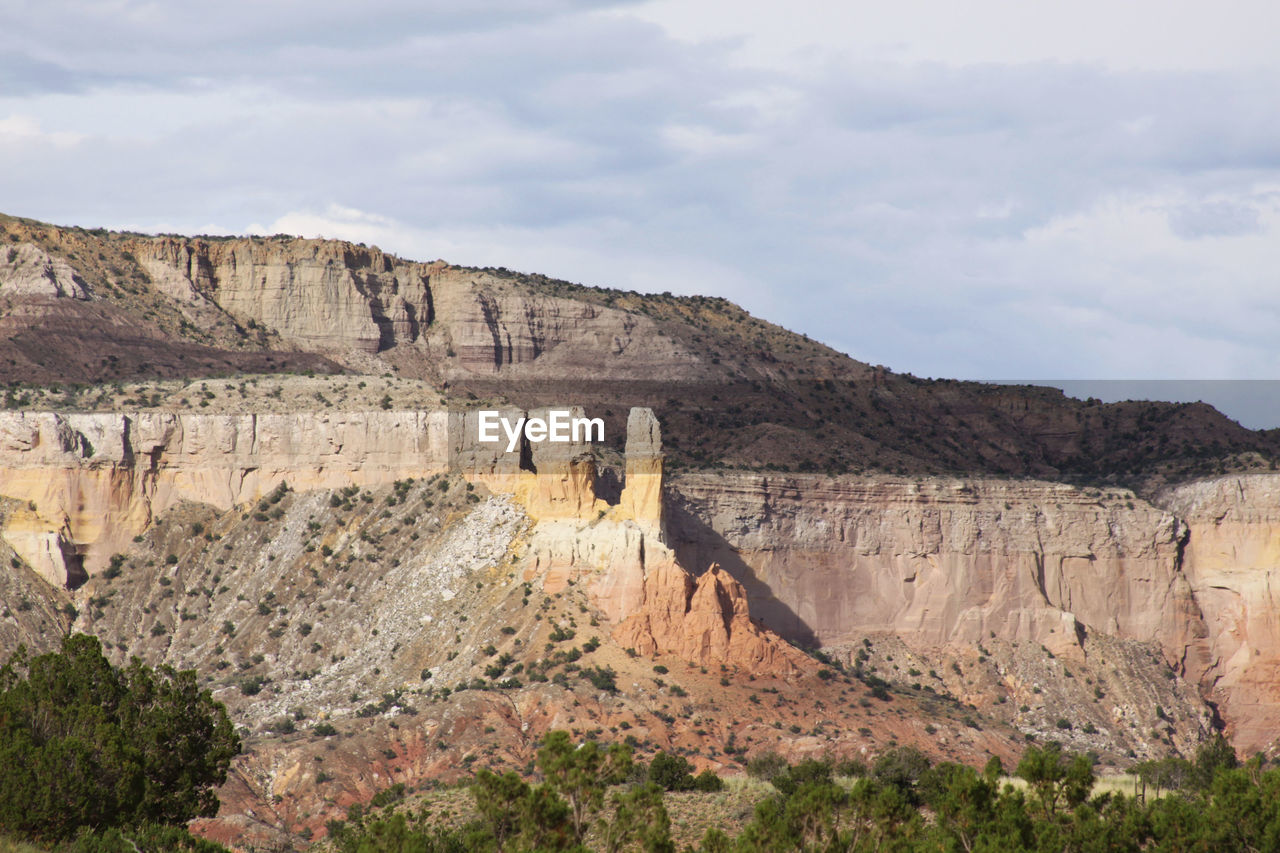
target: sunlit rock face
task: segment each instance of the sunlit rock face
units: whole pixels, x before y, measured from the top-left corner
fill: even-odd
[[[0,494],[26,503],[26,509],[9,514],[0,533],[44,578],[59,586],[75,582],[79,573],[94,574],[156,517],[184,500],[225,509],[257,500],[284,482],[295,490],[336,489],[352,485],[371,486],[442,471],[448,467],[447,412],[393,412],[210,414],[162,412],[63,414],[47,412],[0,413]]]
[[[1211,479],[1178,486],[1160,494],[1155,499],[1184,521],[1189,529],[1182,564],[1204,624],[1204,635],[1188,672],[1229,723],[1237,748],[1247,753],[1273,747],[1280,728],[1280,490],[1280,475],[1259,474]]]
[[[628,418],[622,489],[603,498],[592,441],[480,443],[476,410],[368,411],[236,414],[154,411],[83,414],[16,412],[0,413],[0,496],[8,498],[0,535],[20,559],[54,586],[75,586],[97,573],[158,517],[183,502],[246,509],[284,483],[298,492],[375,486],[452,471],[516,501],[529,521],[517,569],[554,590],[582,583],[620,643],[641,653],[673,653],[695,662],[726,662],[786,674],[811,665],[778,635],[804,645],[840,647],[872,634],[892,634],[920,649],[972,646],[987,639],[1035,643],[1059,655],[1080,655],[1089,635],[1156,643],[1165,661],[1213,703],[1241,749],[1269,748],[1280,719],[1280,633],[1273,582],[1280,562],[1280,476],[1230,476],[1171,488],[1147,502],[1128,493],[1033,481],[827,477],[702,472],[664,483],[661,429],[651,410],[636,408]],[[551,409],[509,410],[510,418],[551,418]]]
[[[450,374],[519,376],[529,367],[565,378],[650,378],[657,370],[669,377],[695,377],[701,360],[660,330],[650,318],[604,306],[516,287],[501,274],[453,267],[443,262],[419,263],[404,261],[375,248],[322,240],[210,240],[195,238],[140,238],[123,241],[158,290],[181,304],[214,306],[239,321],[278,333],[285,342],[308,351],[322,352],[348,364],[368,366],[367,357],[396,348],[402,358],[434,364]]]

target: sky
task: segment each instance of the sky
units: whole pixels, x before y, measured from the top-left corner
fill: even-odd
[[[984,379],[1280,379],[1280,5],[1271,0],[898,0],[894,2],[455,0],[232,0],[211,4],[157,0],[4,0],[0,5],[0,211],[61,224],[184,233],[289,233],[364,241],[413,259],[507,267],[605,287],[722,296],[865,361],[924,376]]]

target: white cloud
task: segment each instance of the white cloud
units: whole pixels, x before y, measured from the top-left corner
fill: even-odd
[[[799,4],[688,4],[488,3],[481,6],[388,0],[360,9],[330,2],[253,4],[262,24],[247,31],[231,9],[209,18],[190,6],[120,0],[109,15],[96,3],[26,4],[1,32],[0,99],[0,194],[7,212],[65,223],[170,231],[286,231],[371,242],[411,257],[536,271],[590,284],[722,295],[870,361],[933,376],[1258,376],[1277,370],[1277,199],[1280,195],[1280,68],[1268,50],[1270,4],[1166,5],[1012,3]]]
[[[12,115],[0,119],[0,145],[28,146],[33,145],[49,145],[59,149],[73,148],[85,138],[82,134],[64,131],[45,131],[34,117],[27,115]]]
[[[674,36],[694,42],[734,42],[739,62],[791,69],[840,57],[900,63],[939,62],[955,66],[1044,62],[1087,63],[1119,70],[1214,70],[1278,66],[1274,35],[1280,27],[1280,8],[1271,0],[1221,0],[1212,4],[1194,0],[990,0],[909,0],[833,3],[822,0],[791,0],[785,4],[764,0],[652,0],[636,10],[627,9],[617,14],[638,15],[662,26]]]

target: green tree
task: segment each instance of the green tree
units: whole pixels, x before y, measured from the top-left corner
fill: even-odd
[[[789,767],[785,772],[776,774],[771,781],[776,790],[785,797],[793,794],[801,787],[807,784],[831,784],[833,777],[832,769],[829,762],[812,759],[807,759]]]
[[[1059,831],[1062,840],[1053,844],[1054,849],[1089,851],[1097,850],[1112,853],[1137,853],[1146,849],[1151,836],[1151,828],[1148,811],[1138,800],[1122,795],[1104,794],[1088,802],[1077,804],[1070,816],[1070,821],[1063,824]]]
[[[145,824],[139,827],[124,829],[112,827],[100,832],[82,831],[67,849],[67,853],[230,853],[224,846],[190,834],[185,827]]]
[[[1162,792],[1180,789],[1196,775],[1194,766],[1184,759],[1172,756],[1164,758],[1146,761],[1134,766],[1132,771],[1142,783],[1142,797],[1145,801],[1148,786],[1152,788],[1154,797],[1159,798]],[[1211,772],[1203,784],[1197,786],[1206,791],[1213,778]]]
[[[919,797],[915,786],[929,770],[930,764],[928,757],[916,747],[905,746],[889,749],[876,760],[872,769],[872,776],[879,782],[895,787],[910,803],[919,804]]]
[[[1234,769],[1240,765],[1233,747],[1219,732],[1212,737],[1201,743],[1197,749],[1195,760],[1188,781],[1200,791],[1208,791],[1212,785],[1215,777],[1220,771]]]
[[[338,822],[331,823],[331,837],[336,848],[343,853],[472,853],[476,850],[486,848],[474,846],[453,830],[442,828],[431,828],[413,823],[402,812],[366,823],[358,822],[354,826]]]
[[[1034,794],[1044,817],[1050,819],[1056,817],[1063,806],[1073,808],[1086,800],[1091,792],[1095,780],[1090,761],[1084,756],[1068,757],[1062,753],[1060,743],[1051,742],[1042,747],[1030,746],[1017,766],[1016,774],[1027,782]]]
[[[1151,849],[1158,851],[1185,851],[1206,849],[1204,840],[1206,836],[1206,810],[1200,802],[1187,799],[1181,796],[1167,796],[1147,803],[1148,815],[1154,840]]]
[[[670,754],[664,751],[659,751],[653,758],[648,769],[648,781],[667,791],[685,791],[692,790],[695,784],[690,763],[683,757]]]
[[[21,648],[0,670],[0,787],[0,829],[49,840],[72,838],[80,828],[132,827],[146,823],[175,825],[218,812],[215,788],[224,781],[232,758],[240,752],[240,743],[223,706],[198,686],[194,671],[154,670],[135,659],[124,671],[110,665],[97,639],[83,634],[65,637],[60,652],[29,658]]]
[[[614,817],[612,821],[601,826],[604,853],[620,853],[625,850],[639,850],[645,853],[674,853],[675,847],[670,836],[670,820],[663,801],[663,789],[657,784],[648,783],[633,787],[630,791],[613,795]]]
[[[758,804],[753,819],[745,828],[738,840],[736,849],[750,853],[771,853],[785,850],[816,851],[907,850],[919,839],[923,826],[922,818],[897,787],[869,779],[858,779],[848,791],[829,779],[810,778],[786,792]],[[703,843],[704,849],[724,849],[722,838],[708,834]]]
[[[475,827],[468,845],[471,849],[520,850],[565,850],[572,846],[572,828],[567,804],[548,785],[530,786],[511,771],[500,776],[486,769],[481,768],[471,789],[480,817],[479,827]]]
[[[500,776],[483,767],[477,774],[471,790],[481,820],[491,836],[497,850],[502,851],[510,839],[520,833],[525,815],[524,811],[531,787],[511,771]]]
[[[926,792],[926,801],[936,814],[935,830],[946,838],[953,847],[967,851],[973,850],[977,839],[994,822],[998,797],[997,784],[986,775],[980,775],[970,767],[953,763],[942,763],[926,772],[927,783],[921,783]]]
[[[1215,850],[1268,851],[1280,850],[1280,774],[1276,771],[1262,772],[1260,757],[1255,757],[1242,766],[1234,768],[1220,767],[1212,781],[1207,809],[1207,848]]]
[[[603,808],[605,788],[624,780],[631,769],[631,749],[621,744],[614,744],[604,750],[591,740],[575,747],[567,731],[558,730],[548,733],[537,755],[538,766],[550,788],[563,797],[569,807],[575,841],[581,842],[593,816]]]

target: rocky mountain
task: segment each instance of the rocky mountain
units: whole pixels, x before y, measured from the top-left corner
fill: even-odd
[[[290,845],[322,832],[326,820],[392,783],[429,784],[486,765],[526,768],[539,735],[551,728],[685,753],[699,766],[731,772],[753,754],[870,756],[892,744],[915,743],[939,758],[1014,757],[1028,739],[1059,739],[1119,770],[1136,759],[1188,752],[1218,727],[1242,750],[1275,752],[1280,644],[1273,639],[1277,434],[1246,431],[1205,406],[1073,401],[1049,390],[922,380],[859,363],[717,300],[620,293],[507,272],[405,262],[372,248],[325,240],[157,237],[89,231],[4,218],[0,223],[0,381],[8,382],[0,424],[0,648],[50,648],[67,629],[96,633],[114,656],[195,668],[243,728],[249,744],[205,833],[233,841]],[[549,407],[604,420],[604,442],[480,442],[481,409],[509,419],[547,416]]]
[[[720,466],[819,473],[974,474],[1024,476],[1094,485],[1127,485],[1148,494],[1168,482],[1232,471],[1268,470],[1280,452],[1280,431],[1250,432],[1203,404],[1101,404],[1067,398],[1053,389],[923,380],[852,360],[828,347],[751,316],[723,299],[644,294],[576,285],[536,275],[405,261],[374,248],[335,241],[270,238],[195,238],[114,233],[0,218],[0,382],[59,384],[268,372],[349,372],[420,380],[460,406],[481,399],[528,409],[570,401],[604,414],[617,452],[629,406],[650,406],[664,424],[671,465],[696,468]]]

